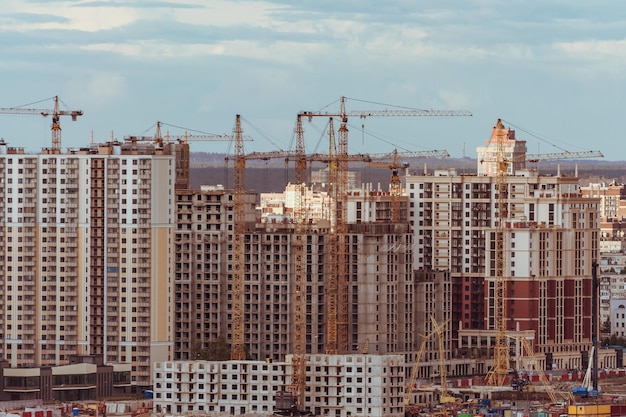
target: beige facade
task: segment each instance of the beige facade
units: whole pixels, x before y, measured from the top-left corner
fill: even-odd
[[[581,192],[584,197],[596,198],[600,200],[599,210],[601,218],[606,222],[611,222],[620,221],[626,216],[626,187],[622,184],[613,183],[591,183],[586,186],[581,187]]]
[[[152,143],[130,142],[115,142],[71,150],[64,154],[44,150],[41,154],[25,154],[22,149],[0,144],[0,243],[0,293],[4,300],[0,312],[0,354],[5,357],[11,367],[38,367],[67,365],[72,355],[100,355],[106,363],[126,363],[132,365],[133,384],[150,387],[152,361],[169,359],[172,346],[170,272],[173,258],[170,248],[175,219],[172,207],[176,182],[175,145],[160,147]]]

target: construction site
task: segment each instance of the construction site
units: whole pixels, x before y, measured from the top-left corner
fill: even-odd
[[[195,361],[186,354],[193,339],[207,337],[192,330],[209,324],[203,320],[182,327],[179,359],[154,364],[154,412],[170,415],[205,413],[352,416],[380,416],[533,413],[589,415],[614,415],[610,408],[589,408],[607,400],[597,389],[598,369],[621,367],[621,354],[597,346],[595,263],[598,245],[592,245],[597,216],[593,203],[582,198],[575,173],[543,176],[525,164],[548,160],[602,157],[599,151],[529,155],[524,142],[498,120],[486,147],[478,149],[477,174],[461,176],[452,171],[411,174],[401,157],[446,157],[447,151],[393,152],[386,155],[348,154],[348,119],[353,117],[398,116],[470,116],[466,111],[348,111],[343,97],[339,113],[301,112],[296,119],[296,151],[244,153],[240,117],[235,120],[234,190],[209,186],[178,201],[190,215],[187,230],[197,228],[192,216],[200,202],[232,195],[233,228],[232,241],[232,316],[220,329],[232,335],[230,362]],[[284,212],[261,221],[255,213],[255,196],[245,185],[246,161],[282,158],[295,162],[295,180],[286,186]],[[348,179],[349,163],[388,168],[392,172],[388,190],[354,187]],[[328,118],[329,153],[305,153],[303,119]],[[316,209],[306,170],[315,162],[327,164],[326,202]],[[176,242],[193,242],[198,236],[179,234]],[[620,385],[607,375],[607,392]],[[181,281],[181,294],[195,292]],[[333,125],[335,117],[340,120],[336,139]],[[558,373],[558,368],[588,371]],[[618,401],[618,392],[607,401]],[[186,302],[176,305],[185,311]]]
[[[64,287],[51,283],[52,260],[46,264],[46,302],[41,307],[48,326],[63,333],[50,335],[50,348],[32,349],[36,336],[30,315],[24,319],[25,334],[11,330],[4,352],[2,392],[15,400],[89,398],[150,391],[145,408],[162,415],[295,415],[391,417],[426,415],[621,415],[622,349],[600,346],[598,317],[599,199],[584,197],[576,171],[544,174],[531,165],[544,161],[603,157],[599,151],[528,154],[525,140],[517,139],[514,130],[497,120],[485,145],[477,147],[477,171],[458,173],[454,168],[413,171],[407,161],[450,156],[446,150],[351,154],[348,145],[349,121],[380,117],[445,117],[472,116],[467,110],[347,110],[344,96],[337,112],[301,111],[296,116],[294,151],[245,152],[242,118],[237,114],[232,135],[213,135],[205,140],[234,141],[234,152],[225,162],[232,164],[233,188],[209,183],[197,190],[189,187],[189,135],[162,135],[160,122],[154,137],[131,137],[61,153],[59,115],[80,116],[83,112],[55,110],[4,109],[53,117],[53,146],[37,156],[25,157],[23,151],[0,143],[1,163],[28,172],[29,195],[48,194],[48,184],[59,184],[59,207],[46,208],[45,238],[62,244],[30,248],[50,260],[60,246]],[[247,163],[276,159],[294,164],[293,179],[278,196],[263,197],[246,187]],[[325,119],[328,153],[306,153],[304,122]],[[357,183],[349,170],[354,164],[390,171],[389,186]],[[86,252],[99,261],[90,266],[89,297],[77,296],[84,286],[73,258]],[[7,188],[7,202],[20,201],[22,188]],[[47,226],[56,211],[66,213],[59,228]],[[31,291],[38,279],[29,279],[18,291]],[[43,374],[56,375],[49,386],[38,382]],[[312,182],[310,170],[318,166],[322,180]],[[22,210],[32,216],[40,209],[32,203]],[[25,233],[32,235],[39,224],[33,219]],[[90,319],[89,335],[77,324]],[[61,301],[64,315],[50,314]],[[80,220],[82,212],[90,212],[90,224]],[[85,362],[61,369],[77,358]]]

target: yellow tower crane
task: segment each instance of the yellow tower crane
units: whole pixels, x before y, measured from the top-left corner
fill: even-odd
[[[493,386],[502,386],[510,368],[509,346],[507,334],[507,311],[506,306],[507,292],[506,241],[506,221],[508,217],[508,176],[514,173],[515,163],[523,166],[527,162],[534,162],[552,160],[573,159],[603,157],[602,153],[598,151],[566,152],[547,154],[523,154],[512,157],[506,156],[510,151],[504,146],[508,139],[506,131],[499,118],[496,125],[496,152],[490,154],[479,162],[495,164],[497,211],[498,215],[495,224],[495,265],[493,307],[493,315],[495,334],[494,357],[493,364],[486,376],[486,382]]]
[[[306,276],[304,242],[306,230],[307,215],[306,210],[306,197],[307,187],[305,150],[301,116],[297,118],[295,133],[296,137],[296,161],[294,181],[294,191],[295,195],[293,213],[294,232],[292,241],[293,259],[293,278],[291,283],[293,320],[292,335],[292,375],[290,390],[293,396],[294,406],[296,410],[302,411],[304,406],[304,400],[306,377],[306,296]]]
[[[233,202],[234,210],[232,280],[232,332],[231,360],[246,360],[244,312],[245,306],[244,294],[245,248],[246,219],[245,198],[245,175],[246,159],[260,159],[264,160],[279,156],[281,152],[276,152],[264,154],[256,153],[246,155],[244,151],[244,137],[241,125],[241,116],[237,114],[233,135],[235,139],[234,164],[234,195]]]
[[[241,229],[244,223],[245,213],[241,211],[244,204],[245,184],[244,180],[246,160],[268,160],[278,158],[283,158],[287,161],[295,158],[296,164],[294,187],[295,196],[293,216],[294,231],[291,245],[293,252],[292,276],[291,285],[293,322],[292,331],[292,378],[289,387],[291,402],[288,410],[303,410],[306,374],[306,346],[305,342],[306,320],[305,310],[306,306],[306,277],[304,247],[306,216],[305,206],[307,157],[304,152],[304,145],[300,117],[296,127],[297,141],[297,151],[283,151],[253,152],[246,155],[243,151],[243,141],[245,137],[242,133],[240,122],[235,130],[236,145],[235,164],[235,235],[240,235],[233,246],[233,271],[240,271],[245,269],[243,249],[243,242],[245,231]],[[243,275],[233,274],[233,347],[237,346],[243,346],[245,339],[243,319],[243,312],[244,306],[241,291],[243,287]],[[231,359],[241,358],[242,347],[232,350]]]
[[[82,110],[60,110],[59,105],[59,100],[58,96],[50,98],[54,100],[54,105],[53,109],[39,109],[19,107],[4,108],[0,108],[0,114],[36,115],[46,117],[52,115],[52,121],[51,127],[52,135],[52,150],[59,153],[61,149],[61,135],[60,116],[70,116],[74,122],[76,121],[78,116],[82,116],[83,114]],[[44,101],[51,99],[41,100]]]
[[[348,152],[348,120],[352,117],[358,117],[362,119],[370,117],[459,116],[471,116],[471,112],[454,110],[428,110],[414,109],[392,110],[346,110],[346,97],[342,96],[340,100],[340,109],[339,113],[312,111],[303,111],[298,114],[299,118],[306,117],[310,121],[315,117],[339,118],[340,124],[337,144],[335,140],[333,130],[329,129],[329,153],[331,157],[329,169],[329,179],[330,195],[333,202],[332,216],[329,251],[329,261],[327,265],[327,277],[326,294],[327,305],[326,354],[332,354],[346,353],[348,349],[348,310],[347,249],[345,245],[348,227],[347,222],[347,198],[346,191],[348,175],[348,163],[350,159]]]

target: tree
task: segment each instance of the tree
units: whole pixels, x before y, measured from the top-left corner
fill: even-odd
[[[230,358],[230,352],[231,348],[224,337],[220,336],[214,342],[210,342],[205,346],[199,341],[194,343],[190,351],[190,360],[224,361],[229,360]]]
[[[610,318],[606,318],[608,319],[602,323],[602,325],[601,332],[606,334],[610,332],[611,328]]]

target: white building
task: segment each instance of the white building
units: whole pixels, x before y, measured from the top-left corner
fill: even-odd
[[[266,223],[286,223],[292,221],[294,208],[296,204],[296,193],[297,187],[292,184],[288,184],[283,193],[260,193],[260,199],[259,210],[261,213],[261,222]],[[322,219],[329,219],[331,209],[330,202],[330,198],[326,192],[320,191],[315,191],[307,186],[303,200],[303,209],[305,217],[313,224]]]
[[[248,413],[255,413],[261,415],[272,415],[274,411],[275,397],[276,392],[286,390],[291,367],[288,363],[268,363],[263,361],[168,361],[154,364],[153,408],[155,412],[170,415],[182,415],[192,413],[224,412],[233,415],[242,415]]]
[[[498,172],[498,162],[500,151],[507,160],[506,175],[513,175],[518,170],[524,168],[525,164],[525,155],[527,151],[526,145],[526,141],[516,139],[514,130],[505,127],[500,119],[498,119],[492,130],[492,136],[486,143],[485,147],[476,147],[478,163],[478,175],[496,176]]]
[[[288,358],[288,362],[234,361],[213,362],[203,361],[157,362],[154,367],[154,393],[153,404],[155,412],[171,415],[218,412],[240,415],[253,413],[257,415],[270,415],[279,410],[275,409],[277,393],[286,391],[291,381],[291,365]],[[305,409],[316,415],[339,417],[404,417],[404,377],[405,367],[403,355],[318,355],[306,355],[306,367]]]
[[[619,253],[607,253],[602,254],[599,265],[598,277],[600,281],[600,320],[604,325],[608,320],[611,324],[611,335],[615,331],[621,332],[620,326],[614,326],[617,317],[614,310],[626,297],[626,255]],[[618,332],[617,336],[621,336]]]
[[[610,322],[611,334],[622,338],[626,338],[626,298],[619,299],[611,299],[610,304]]]

